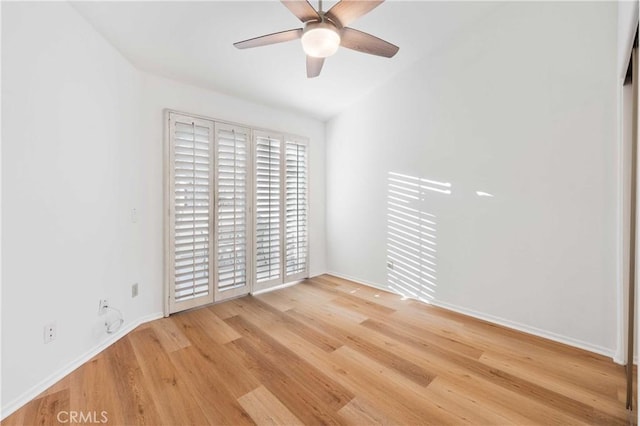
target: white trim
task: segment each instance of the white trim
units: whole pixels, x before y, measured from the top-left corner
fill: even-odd
[[[131,323],[113,335],[109,335],[107,339],[70,362],[65,366],[30,388],[21,395],[3,406],[1,410],[0,421],[4,419],[29,402],[50,387],[81,366],[92,358],[123,337],[140,325],[164,317],[163,312],[159,312],[147,315]]]
[[[625,328],[624,268],[624,238],[625,232],[624,225],[625,221],[624,200],[624,156],[623,105],[624,98],[623,93],[624,77],[618,81],[618,88],[617,116],[618,120],[617,127],[617,168],[618,172],[616,178],[616,215],[617,219],[616,234],[616,312],[616,344],[613,356],[614,363],[623,364],[625,361]]]
[[[578,348],[609,357],[613,358],[613,351],[605,347],[593,344],[534,327],[488,314],[473,310],[468,309],[444,302],[434,300],[428,303],[430,303],[436,306],[486,321],[533,335]]]
[[[169,252],[172,246],[170,231],[171,204],[170,201],[171,196],[169,187],[170,177],[170,143],[171,111],[166,108],[163,112],[163,174],[163,208],[162,212],[163,234],[163,288],[162,292],[163,296],[163,316],[167,318],[170,314],[170,300],[171,288],[170,279],[171,275],[169,265]]]
[[[180,110],[169,108],[165,108],[164,112],[166,111],[199,119],[215,121],[215,122],[220,124],[224,124],[237,127],[249,128],[253,131],[262,131],[268,133],[273,133],[290,136],[298,138],[302,138],[304,140],[310,139],[307,137],[277,130],[264,128],[262,127],[246,124],[210,117],[198,114],[188,113]]]
[[[352,281],[359,284],[362,284],[381,290],[396,294],[388,288],[385,287],[377,283],[371,282],[347,275],[332,271],[327,271],[325,274],[330,275],[347,280]]]
[[[310,198],[310,171],[309,166],[310,150],[309,139],[289,134],[285,134],[283,138],[283,193],[284,196],[283,201],[284,216],[283,217],[283,231],[285,244],[286,246],[286,228],[287,224],[286,213],[286,195],[287,184],[286,180],[287,158],[287,144],[294,144],[297,146],[303,146],[305,150],[304,163],[307,187],[305,197],[305,209],[306,217],[305,230],[306,241],[305,266],[303,271],[291,275],[287,275],[287,267],[286,248],[283,246],[283,280],[301,280],[309,277],[310,257],[310,206],[309,202]]]
[[[289,282],[271,287],[252,292],[251,295],[256,296],[261,294],[268,293],[273,291],[282,289],[296,285],[303,281],[304,280],[296,280],[298,281]]]
[[[212,303],[216,292],[215,283],[211,278],[216,267],[215,259],[212,250],[208,250],[209,273],[208,292],[204,295],[181,301],[176,301],[176,261],[175,257],[176,231],[175,216],[178,208],[175,202],[176,192],[175,188],[176,176],[175,152],[176,148],[176,128],[178,123],[182,125],[191,125],[194,137],[194,151],[195,149],[195,125],[208,129],[209,159],[209,210],[215,208],[217,177],[216,156],[213,152],[217,147],[217,134],[218,126],[214,121],[195,118],[186,115],[178,114],[168,111],[168,140],[165,174],[165,199],[167,214],[164,227],[166,240],[164,261],[167,279],[165,285],[165,290],[168,295],[168,314],[173,313],[199,306]],[[214,234],[214,222],[209,214],[208,230],[210,235]],[[193,167],[195,179],[195,163]]]
[[[610,349],[548,331],[499,317],[436,300],[427,301],[421,300],[425,303],[434,305],[446,309],[509,328],[524,332],[533,335],[602,355],[613,358],[614,352]],[[382,290],[393,293],[390,289],[375,283],[365,281],[329,270],[328,274],[341,278]]]

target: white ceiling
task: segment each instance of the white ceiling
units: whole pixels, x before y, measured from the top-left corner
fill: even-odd
[[[342,48],[325,62],[321,75],[314,79],[306,79],[305,59],[300,42],[296,41],[240,51],[232,46],[234,42],[269,33],[301,27],[301,22],[277,1],[235,1],[187,2],[74,2],[72,6],[127,58],[140,69],[177,80],[273,106],[301,112],[325,121],[462,30],[471,22],[485,15],[499,4],[487,2],[435,2],[388,0],[368,14],[352,23],[351,27],[370,33],[400,46],[399,53],[391,59],[368,55]],[[334,2],[323,2],[326,11]]]

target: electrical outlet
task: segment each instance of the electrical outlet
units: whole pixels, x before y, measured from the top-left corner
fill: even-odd
[[[45,325],[44,328],[44,343],[46,344],[52,342],[56,337],[56,325],[55,321]]]
[[[101,299],[99,302],[99,306],[98,315],[102,315],[102,314],[106,313],[106,309],[109,307],[107,299]]]
[[[131,297],[134,298],[138,296],[138,283],[134,283],[131,288]]]
[[[392,269],[393,271],[394,267],[394,262],[390,260],[387,263],[387,268]]]

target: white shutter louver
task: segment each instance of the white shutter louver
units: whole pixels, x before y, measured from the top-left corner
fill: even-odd
[[[170,277],[172,292],[170,299],[170,311],[174,311],[188,308],[201,303],[210,303],[213,299],[212,283],[210,279],[210,238],[212,234],[210,219],[211,208],[212,162],[211,150],[213,139],[213,123],[205,120],[199,120],[175,114],[170,114],[170,162],[172,166],[170,172],[170,191],[171,203],[170,214],[172,249],[170,254],[171,258],[172,273]]]
[[[308,215],[307,197],[308,189],[307,145],[301,142],[287,140],[285,156],[285,209],[286,213],[285,220],[286,236],[285,240],[286,260],[285,274],[288,280],[303,278],[307,276],[308,252],[308,227],[307,223]]]
[[[255,141],[255,209],[256,213],[255,222],[256,253],[255,266],[256,284],[260,287],[265,287],[272,283],[277,283],[281,282],[282,258],[282,227],[281,170],[282,142],[281,138],[275,138],[268,135],[256,132]]]
[[[237,294],[246,293],[247,289],[248,208],[249,131],[242,128],[221,124],[216,126],[216,154],[217,158],[216,175],[217,199],[216,212],[216,226],[217,238],[216,257],[217,279],[216,294],[226,293],[217,300]]]
[[[262,131],[172,111],[166,111],[166,137],[165,206],[167,214],[165,225],[165,284],[168,296],[165,300],[165,313],[173,313],[249,293],[250,289],[259,291],[305,278],[308,274],[308,146],[306,140],[276,132]]]

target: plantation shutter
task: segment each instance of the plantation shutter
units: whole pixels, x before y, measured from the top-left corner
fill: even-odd
[[[165,313],[171,313],[266,289],[305,278],[308,274],[308,146],[306,141],[279,133],[257,130],[172,111],[166,111],[165,215]]]
[[[254,291],[266,288],[274,284],[282,283],[282,245],[283,241],[282,222],[282,152],[282,138],[273,136],[260,132],[254,132],[255,162],[255,259],[255,280]]]
[[[213,122],[171,113],[169,117],[169,162],[171,166],[169,170],[169,236],[171,243],[169,253],[169,290],[169,311],[173,312],[212,302],[214,297],[213,284],[211,278],[211,260],[210,245],[212,233],[211,219],[213,176],[213,159],[211,151],[213,146]]]
[[[308,148],[306,143],[287,138],[285,152],[285,226],[286,236],[285,241],[286,259],[285,274],[286,280],[290,281],[307,277],[308,263],[308,169],[307,161],[308,155]]]
[[[216,259],[216,301],[248,293],[248,257],[249,237],[248,233],[249,215],[248,195],[249,138],[250,131],[244,128],[222,124],[216,124],[216,154],[217,158],[216,173],[216,204],[215,219],[217,236]]]

